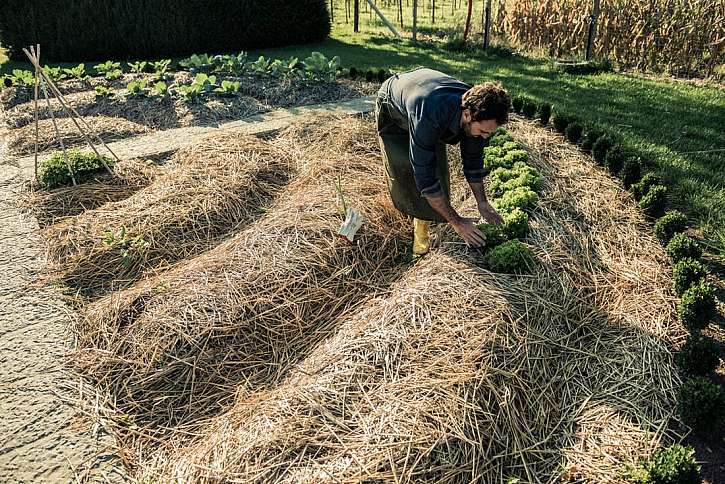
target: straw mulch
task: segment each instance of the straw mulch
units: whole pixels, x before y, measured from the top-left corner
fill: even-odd
[[[280,384],[288,370],[332,332],[336,316],[368,295],[385,288],[400,272],[410,240],[406,235],[410,225],[393,207],[387,196],[387,189],[379,154],[373,158],[355,155],[355,139],[331,141],[331,136],[361,121],[343,120],[319,127],[328,133],[326,143],[315,144],[304,126],[290,136],[292,140],[276,140],[281,146],[299,145],[306,160],[294,180],[281,191],[265,215],[227,241],[208,252],[117,293],[106,296],[85,308],[75,327],[78,340],[76,359],[81,371],[112,397],[110,403],[128,420],[117,430],[127,458],[144,456],[153,444],[178,432],[185,433],[198,428],[198,422],[229,407],[237,393],[248,393]],[[338,203],[337,183],[341,185],[347,202],[362,212],[366,222],[352,245],[335,234],[343,220]],[[321,156],[339,149],[334,156]]]
[[[206,482],[361,482],[504,482],[513,477],[525,482],[617,482],[621,468],[673,436],[665,434],[679,380],[670,352],[686,335],[676,319],[666,258],[626,191],[558,135],[515,120],[509,129],[525,144],[546,181],[527,242],[540,260],[530,276],[492,274],[481,267],[480,258],[444,226],[438,228],[439,247],[412,268],[395,263],[407,227],[388,203],[379,163],[351,152],[371,154],[377,149],[371,122],[357,120],[329,136],[321,129],[303,127],[295,134],[304,146],[325,146],[317,170],[295,178],[264,217],[222,245],[163,274],[91,304],[75,325],[80,344],[75,360],[109,398],[105,404],[125,458],[140,479]],[[352,202],[365,210],[368,219],[357,247],[346,247],[333,237],[340,218],[334,205],[334,182],[342,170]],[[475,205],[468,197],[463,212],[470,213]]]
[[[223,133],[207,137],[197,145],[178,151],[169,162],[170,170],[149,186],[121,201],[107,204],[45,229],[50,274],[88,297],[130,285],[145,271],[160,268],[211,248],[230,232],[259,216],[274,194],[288,179],[294,169],[294,160],[284,151],[256,138],[232,133]],[[115,240],[109,242],[109,231]]]
[[[42,228],[59,222],[64,218],[81,214],[85,211],[97,208],[107,203],[125,199],[142,188],[150,184],[167,170],[167,166],[154,160],[133,158],[121,160],[111,168],[112,173],[100,172],[93,179],[75,186],[62,187],[50,190],[40,189],[34,184],[29,184],[22,200],[22,208],[33,214]]]
[[[92,133],[99,136],[107,142],[145,133],[149,131],[147,127],[137,123],[120,118],[104,116],[88,116],[84,118]],[[23,156],[22,155],[34,154],[36,137],[34,123],[15,130],[11,131],[8,147],[11,154]],[[39,120],[38,133],[38,151],[61,150],[52,119]],[[59,133],[66,147],[70,147],[85,144],[85,139],[78,129],[69,118],[59,118],[57,122]]]

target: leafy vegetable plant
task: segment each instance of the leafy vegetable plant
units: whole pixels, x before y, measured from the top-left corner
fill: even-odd
[[[138,80],[136,81],[132,81],[128,83],[126,91],[126,95],[129,97],[143,97],[147,96],[148,92],[148,86],[146,80]]]
[[[112,80],[120,78],[122,76],[122,72],[121,67],[119,62],[114,62],[109,60],[103,63],[95,65],[94,68],[98,74],[103,75],[107,79]]]
[[[202,54],[200,55],[195,54],[179,61],[179,65],[183,68],[187,69],[192,72],[212,71],[217,64],[217,60],[214,57],[207,54]]]
[[[161,98],[165,98],[169,96],[169,89],[167,84],[163,81],[157,81],[151,88],[151,94],[155,97]]]
[[[307,77],[315,81],[334,81],[340,68],[340,60],[339,56],[335,56],[331,59],[329,59],[323,54],[319,52],[312,52],[312,54],[303,61],[303,67]]]
[[[46,65],[43,68],[44,71],[49,78],[54,81],[58,81],[67,78],[67,74],[62,71],[64,70],[60,67],[53,67]]]
[[[72,177],[67,166],[62,152],[55,152],[52,157],[41,163],[38,172],[38,176],[41,184],[47,188],[54,188],[60,186],[72,184]],[[75,150],[69,150],[67,153],[70,166],[77,182],[81,182],[89,178],[94,174],[104,169],[103,160],[110,168],[113,164],[113,160],[105,157],[100,157],[94,153],[86,153]]]
[[[239,91],[241,84],[239,81],[235,81],[223,80],[220,85],[220,86],[214,89],[214,92],[218,93],[223,96],[232,96],[236,95]]]
[[[146,61],[141,61],[137,62],[127,63],[127,64],[129,68],[130,72],[139,74],[144,72],[145,71],[148,64]]]
[[[524,211],[532,210],[537,204],[539,199],[537,194],[530,187],[522,186],[508,191],[504,192],[502,196],[498,198],[494,198],[491,203],[498,212],[508,212],[513,211],[516,207]]]
[[[151,68],[153,72],[155,78],[160,80],[164,80],[169,68],[171,63],[171,59],[165,59],[157,61],[151,63]]]
[[[485,262],[492,271],[504,273],[527,273],[533,265],[534,257],[530,249],[519,241],[515,239],[503,243],[492,249],[485,255]]]
[[[95,94],[97,98],[108,98],[113,96],[113,91],[110,89],[104,86],[96,86],[95,89]]]
[[[120,253],[122,264],[125,268],[132,267],[134,260],[134,253],[137,253],[149,247],[150,243],[144,240],[142,236],[129,237],[125,226],[121,226],[120,230],[115,233],[111,231],[104,232],[103,237],[103,244],[112,248],[117,247]]]
[[[17,69],[13,69],[12,74],[12,79],[13,85],[17,86],[21,86],[28,87],[33,86],[35,78],[32,71]]]
[[[77,67],[63,69],[63,71],[68,77],[73,78],[80,80],[86,79],[88,77],[85,68],[85,64],[81,63],[76,66]]]

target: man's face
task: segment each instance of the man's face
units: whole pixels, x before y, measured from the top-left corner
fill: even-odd
[[[494,120],[472,121],[470,113],[467,109],[464,109],[461,120],[461,124],[467,137],[479,137],[486,139],[490,137],[493,132],[497,129],[498,123]]]

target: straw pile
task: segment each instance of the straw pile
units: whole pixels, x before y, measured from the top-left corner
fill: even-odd
[[[80,214],[87,210],[91,210],[99,207],[106,203],[125,199],[137,191],[153,182],[160,175],[166,171],[166,166],[157,164],[154,160],[133,158],[121,160],[111,168],[112,173],[108,174],[104,171],[95,176],[93,180],[75,186],[63,187],[50,190],[41,190],[31,185],[22,200],[22,208],[34,214],[42,228],[58,222],[64,218]]]
[[[219,247],[168,272],[90,305],[76,327],[80,343],[77,361],[103,391],[110,392],[121,448],[140,479],[212,482],[348,482],[366,480],[390,482],[505,482],[512,477],[527,482],[607,482],[615,480],[622,464],[632,462],[670,436],[664,434],[679,381],[668,348],[684,339],[685,332],[676,321],[665,256],[624,190],[558,136],[528,124],[513,122],[510,130],[527,148],[546,181],[528,240],[540,262],[531,276],[496,275],[480,268],[477,254],[467,251],[447,227],[440,230],[443,245],[409,270],[394,263],[404,228],[386,198],[380,166],[348,152],[341,156],[340,145],[371,154],[376,148],[370,124],[360,120],[343,133],[346,139],[324,144],[332,157],[290,184],[265,216]],[[357,248],[341,246],[332,233],[341,220],[334,206],[334,181],[342,169],[352,201],[365,210],[368,220]],[[303,143],[321,138],[315,129],[298,133]]]
[[[331,332],[335,316],[369,294],[387,286],[400,272],[395,269],[403,260],[409,241],[403,235],[409,228],[388,199],[382,164],[378,158],[356,156],[353,140],[332,142],[329,136],[354,123],[346,120],[320,127],[329,134],[321,144],[312,144],[304,126],[294,135],[299,146],[305,146],[303,168],[261,218],[214,249],[122,291],[107,296],[87,306],[75,327],[79,349],[76,358],[81,370],[112,396],[114,406],[144,431],[140,432],[125,427],[118,432],[128,452],[144,455],[150,442],[167,437],[173,428],[182,433],[194,428],[197,420],[217,413],[229,405],[237,393],[273,386],[283,379],[286,372]],[[366,222],[352,245],[335,235],[343,219],[337,201],[336,183],[341,184],[347,202],[362,212]],[[337,146],[341,151],[332,157],[315,157],[314,152],[335,152]]]
[[[90,127],[90,131],[99,136],[106,142],[121,139],[148,132],[148,128],[140,124],[120,118],[104,116],[88,116],[84,118]],[[35,149],[35,124],[30,124],[11,132],[8,147],[11,153],[15,155],[22,155],[33,154]],[[39,120],[38,142],[38,152],[54,149],[61,149],[52,120],[48,119]],[[85,144],[84,137],[69,118],[59,118],[57,122],[59,133],[66,147]]]
[[[129,285],[145,271],[163,266],[199,253],[215,245],[230,231],[258,216],[280,186],[286,182],[294,167],[287,153],[257,138],[230,133],[224,133],[207,137],[198,145],[178,151],[169,163],[176,167],[149,186],[122,201],[107,204],[73,218],[64,220],[44,231],[51,273],[86,296],[93,296],[103,291]]]

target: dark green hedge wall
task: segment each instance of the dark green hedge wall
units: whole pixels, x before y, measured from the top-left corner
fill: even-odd
[[[40,43],[42,61],[49,62],[185,56],[194,53],[218,53],[319,41],[329,35],[330,23],[325,0],[31,0],[0,0],[0,42],[11,49],[11,58],[24,59],[21,48]]]

